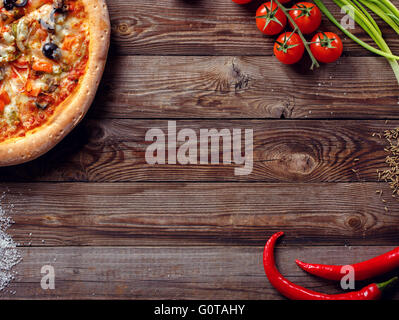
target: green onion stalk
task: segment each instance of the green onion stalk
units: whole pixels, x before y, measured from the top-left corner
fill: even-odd
[[[387,53],[392,53],[389,47],[382,36],[374,27],[375,21],[371,18],[374,23],[374,25],[371,21],[367,16],[363,14],[362,10],[357,6],[354,1],[348,0],[333,0],[336,4],[345,10],[347,14],[350,14],[355,21],[365,30],[378,46],[382,50]],[[399,64],[397,60],[388,58],[388,62],[389,62],[393,71],[399,84]],[[380,8],[377,5],[369,3],[366,1],[362,1],[364,5],[373,7],[376,10]]]
[[[379,7],[382,11],[394,20],[397,25],[399,25],[399,9],[397,9],[395,5],[393,5],[391,1],[387,0],[370,0],[366,1],[369,3],[373,3]]]
[[[324,4],[322,0],[314,0],[315,3],[331,22],[335,24],[344,34],[363,47],[375,54],[383,56],[387,58],[399,84],[399,65],[397,61],[399,57],[393,54],[382,36],[381,31],[372,16],[367,12],[366,7],[378,15],[399,34],[399,10],[388,0],[333,0],[335,3],[354,19],[357,24],[365,30],[381,50],[377,49],[361,40],[346,29],[337,21]]]
[[[397,22],[399,19],[391,12],[389,8],[384,5],[383,3],[377,3],[373,1],[365,0],[359,0],[363,5],[367,7],[387,23],[395,32],[399,34],[399,26]]]

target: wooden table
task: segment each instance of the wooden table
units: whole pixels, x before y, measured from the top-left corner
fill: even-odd
[[[282,66],[272,55],[273,39],[261,36],[254,23],[254,13],[259,1],[246,6],[235,5],[229,0],[116,0],[108,2],[112,26],[111,48],[104,76],[95,101],[84,121],[63,141],[46,155],[30,163],[0,170],[3,205],[16,222],[9,232],[19,244],[24,259],[16,268],[19,274],[10,287],[16,294],[3,293],[2,298],[22,298],[233,299],[281,299],[280,295],[271,287],[264,275],[261,259],[265,239],[277,230],[284,230],[286,235],[277,250],[279,268],[289,279],[307,287],[326,292],[339,292],[338,285],[308,276],[294,265],[295,258],[324,263],[349,263],[372,257],[398,245],[399,219],[399,202],[391,197],[388,185],[379,181],[375,170],[385,168],[385,140],[371,134],[399,126],[399,87],[386,60],[372,55],[348,39],[344,39],[345,53],[339,61],[310,72],[306,62],[294,67]],[[235,165],[148,165],[144,156],[148,144],[144,138],[149,129],[157,127],[166,129],[168,120],[176,120],[178,128],[191,128],[198,132],[202,128],[252,128],[254,132],[254,169],[249,176],[234,176]],[[41,267],[47,264],[54,266],[56,275],[55,290],[41,290]],[[393,50],[399,53],[399,39],[385,26],[383,31]],[[324,18],[324,30],[337,31]],[[329,0],[325,1],[337,16],[340,12]],[[380,188],[386,196],[384,204],[376,191]],[[365,39],[358,28],[353,33]]]

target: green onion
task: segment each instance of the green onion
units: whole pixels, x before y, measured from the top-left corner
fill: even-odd
[[[374,22],[374,24],[367,16],[350,0],[333,0],[339,7],[345,10],[345,12],[351,16],[353,20],[354,20],[371,36],[373,40],[378,41],[375,37],[377,33],[381,36],[381,32],[378,28],[378,30],[374,27],[375,21],[371,18]],[[364,7],[363,10],[365,10]]]
[[[369,0],[377,4],[381,3],[391,11],[391,13],[399,19],[399,10],[388,0]]]
[[[382,33],[377,24],[371,15],[362,5],[358,0],[353,0],[353,1],[356,5],[364,14],[373,25],[376,30],[377,30],[380,35],[382,35]]]
[[[391,13],[385,10],[389,8],[387,8],[382,4],[377,5],[375,2],[371,1],[364,0],[360,0],[361,2],[376,14],[386,22],[395,32],[399,34],[399,27],[397,23],[390,17]]]
[[[394,21],[395,21],[395,23],[399,25],[399,18],[394,15],[391,13],[387,13],[388,16]]]
[[[390,18],[391,18],[394,23],[399,26],[399,11],[392,3],[384,1],[376,0],[367,0],[368,3],[370,3],[374,4],[378,8]],[[392,22],[387,22],[386,20],[386,22],[392,26]],[[385,20],[387,18],[383,17],[381,17]]]
[[[373,53],[383,56],[387,58],[399,84],[399,65],[397,61],[399,57],[395,55],[393,55],[389,47],[380,33],[379,28],[375,28],[375,22],[370,15],[364,13],[365,9],[364,7],[355,6],[358,1],[344,0],[333,0],[337,5],[345,10],[355,21],[360,26],[365,30],[378,46],[381,50],[374,48],[358,38],[342,26],[334,17],[326,7],[322,1],[323,0],[314,0],[315,3],[324,14],[347,36],[360,45]],[[389,10],[391,14],[396,16],[399,20],[399,10],[392,10],[392,6],[395,7],[389,0],[378,0],[378,2],[373,0],[358,0],[369,8],[370,4],[375,9],[374,5],[378,6],[379,11],[377,12],[386,14],[385,10]]]
[[[314,1],[321,11],[328,17],[330,21],[336,25],[344,34],[363,47],[371,52],[384,57],[399,60],[399,56],[393,55],[377,49],[371,46],[360,39],[347,30],[339,23],[325,6],[322,2],[321,0],[314,0]]]

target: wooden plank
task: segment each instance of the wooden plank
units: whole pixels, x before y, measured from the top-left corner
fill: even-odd
[[[36,299],[257,299],[279,299],[283,298],[271,286],[264,274],[262,263],[262,246],[258,247],[180,247],[162,248],[140,247],[136,248],[110,247],[22,248],[24,259],[16,268],[18,275],[7,291],[0,294],[3,299],[11,298]],[[370,258],[393,248],[391,247],[291,247],[279,246],[276,252],[278,265],[281,271],[288,279],[311,289],[328,293],[341,292],[339,285],[307,275],[295,265],[295,258],[302,258],[311,261],[322,261],[326,263],[348,263]],[[42,290],[40,284],[42,275],[40,272],[43,265],[52,265],[55,270],[55,290]],[[357,284],[357,290],[365,284]],[[392,297],[398,299],[398,293]]]
[[[247,55],[272,55],[272,46],[275,38],[263,36],[256,27],[254,18],[257,7],[263,2],[255,1],[247,6],[241,6],[221,0],[184,1],[166,0],[136,0],[134,4],[121,0],[107,1],[112,25],[111,50],[120,54],[129,55]],[[351,40],[343,37],[345,55],[370,55],[370,53]],[[395,33],[378,19],[377,20],[393,51],[397,51],[399,47],[399,42]],[[339,20],[342,15],[339,8],[330,1],[325,1],[332,12]],[[321,30],[339,32],[324,16]],[[360,28],[355,28],[352,32],[370,44],[374,45]],[[398,6],[398,0],[392,1]]]
[[[222,146],[219,152],[220,164],[191,164],[187,165],[175,164],[148,164],[145,158],[145,152],[152,141],[145,141],[146,132],[153,128],[160,128],[167,135],[168,121],[164,120],[103,119],[86,121],[51,152],[37,160],[20,166],[0,169],[0,181],[80,181],[103,182],[132,181],[221,181],[322,182],[378,181],[376,170],[385,168],[385,153],[386,139],[371,135],[399,126],[399,122],[337,120],[331,121],[309,120],[242,120],[238,121],[202,120],[197,121],[181,120],[177,122],[177,132],[182,128],[193,129],[199,138],[200,129],[237,129],[242,129],[242,138],[244,129],[253,129],[253,170],[249,175],[235,176],[235,169],[244,165],[223,164]],[[196,155],[199,163],[200,150]]]
[[[223,183],[107,183],[38,183],[3,185],[1,190],[5,192],[3,206],[16,222],[9,232],[21,245],[42,246],[46,245],[57,246],[75,245],[84,246],[122,246],[145,245],[167,246],[174,245],[262,245],[266,234],[282,230],[287,232],[286,241],[291,244],[366,245],[390,245],[398,241],[399,226],[398,222],[399,202],[391,197],[387,186],[378,183],[322,184],[305,184]],[[383,198],[376,193],[376,189],[383,189]],[[388,212],[383,209],[386,205]]]
[[[399,118],[399,87],[392,71],[384,58],[370,57],[343,57],[336,63],[325,65],[311,73],[303,64],[295,67],[281,65],[274,57],[136,57],[110,56],[104,77],[95,102],[90,113],[93,117],[112,118],[294,118]]]

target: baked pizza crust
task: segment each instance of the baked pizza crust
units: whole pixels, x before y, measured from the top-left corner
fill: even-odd
[[[89,53],[85,73],[80,79],[79,83],[70,96],[57,106],[52,116],[43,125],[28,132],[24,137],[12,138],[0,143],[0,166],[6,166],[20,164],[35,159],[48,151],[64,138],[82,119],[88,110],[94,98],[103,73],[108,51],[110,38],[110,24],[108,12],[105,0],[82,0],[88,17],[90,38],[89,43]]]

